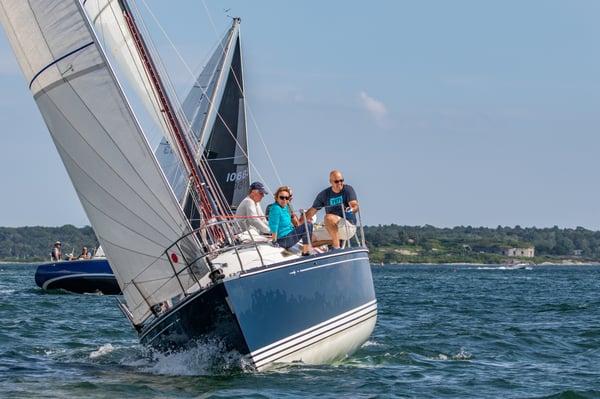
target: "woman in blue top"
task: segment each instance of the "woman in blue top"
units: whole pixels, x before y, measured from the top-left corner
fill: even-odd
[[[289,210],[290,190],[286,185],[278,188],[274,195],[275,199],[275,203],[270,207],[268,220],[272,236],[272,241],[278,245],[285,248],[290,248],[302,239],[303,246],[302,249],[302,255],[305,256],[309,255],[309,244],[312,233],[313,226],[311,222],[304,223],[297,226],[293,226]]]

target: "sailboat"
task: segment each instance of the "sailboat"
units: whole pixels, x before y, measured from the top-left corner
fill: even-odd
[[[207,136],[220,126],[232,134],[245,131],[239,19],[235,19],[222,47],[224,61],[216,86],[214,100],[207,102],[200,133],[193,131],[181,108],[176,107],[160,69],[138,30],[132,13],[125,1],[94,1],[98,10],[110,9],[116,24],[109,23],[126,43],[133,43],[136,52],[127,51],[148,80],[146,95],[159,112],[161,129],[186,177],[181,191],[177,193],[148,142],[105,51],[97,32],[96,16],[86,17],[87,2],[78,0],[42,1],[3,0],[0,6],[0,21],[81,203],[108,258],[126,302],[118,304],[139,337],[141,343],[160,351],[173,351],[216,342],[229,351],[235,350],[257,371],[294,362],[317,364],[334,362],[352,354],[368,339],[376,323],[377,305],[368,254],[362,231],[343,249],[304,257],[272,246],[263,238],[240,228],[218,179],[217,161],[230,157],[232,170],[225,168],[225,178],[245,180],[243,157],[220,156],[218,147],[208,151]]]

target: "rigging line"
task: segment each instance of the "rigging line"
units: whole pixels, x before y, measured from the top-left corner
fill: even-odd
[[[192,70],[173,41],[171,39],[169,35],[160,22],[156,15],[146,1],[142,0],[142,3],[154,22],[160,30],[163,36],[167,41],[179,60],[195,83],[197,79],[197,77]],[[220,38],[213,23],[205,3],[204,6],[211,22],[211,26],[212,26],[218,41],[220,46]],[[203,94],[208,98],[206,92],[201,88]],[[178,107],[182,103],[178,99]],[[151,39],[151,35],[147,35]],[[142,22],[143,24],[143,17]],[[230,28],[226,29],[229,30]]]
[[[267,157],[269,161],[270,165],[276,176],[279,186],[283,185],[281,178],[275,166],[273,159],[264,139],[262,132],[258,125],[251,108],[248,103],[246,105],[249,116],[253,123],[253,125],[256,130],[258,138],[259,138]],[[248,158],[249,162],[251,165],[261,178],[264,181],[260,173],[252,161]]]
[[[187,139],[191,142],[189,139],[189,132],[191,128],[186,118],[182,118],[180,114],[182,108],[182,104],[174,88],[170,75],[167,71],[162,58],[153,39],[153,35],[150,34],[146,25],[146,21],[139,9],[136,1],[129,5],[138,17],[135,24],[142,34],[146,46],[150,52],[153,61],[160,74],[162,82],[174,107],[174,111],[177,115],[180,123],[182,126]],[[181,55],[158,19],[146,1],[142,0],[142,3],[156,25],[160,30],[163,36],[168,42],[171,48],[189,71],[189,67],[184,62]]]
[[[181,129],[180,134],[184,136],[189,144],[194,153],[194,160],[198,166],[201,163],[198,157],[202,158],[202,155],[198,155],[199,151],[197,144],[197,140],[194,139],[195,135],[193,131],[191,123],[183,113],[183,108],[162,61],[162,58],[156,49],[152,41],[152,36],[148,34],[146,36],[148,37],[152,46],[154,62],[159,62],[163,78],[163,84],[167,90],[173,105],[177,105],[173,111],[176,114],[180,124]],[[173,49],[186,68],[191,73],[190,68],[185,62],[168,35],[146,2],[144,2],[146,9],[162,32],[164,36],[170,44]],[[138,18],[141,20],[142,28],[147,31],[144,21],[144,18]],[[139,11],[136,6],[136,11],[139,15]],[[200,206],[204,212],[205,211],[204,207]],[[210,98],[204,94],[210,102]]]
[[[187,170],[201,199],[201,208],[206,217],[209,217],[213,210],[211,204],[203,187],[200,171],[190,144],[185,135],[184,129],[181,116],[174,111],[173,102],[159,74],[156,64],[148,50],[148,47],[134,19],[134,16],[131,10],[123,0],[122,4],[125,20],[129,28],[141,60],[144,65],[154,89],[156,98],[159,102],[164,111],[165,120],[177,144],[178,151]]]
[[[195,83],[197,78],[177,48],[168,35],[164,28],[148,5],[146,1],[142,1],[142,2],[154,21],[160,29],[163,35],[167,40],[176,54],[192,78]],[[282,185],[282,180],[275,166],[273,159],[264,139],[253,112],[251,110],[247,102],[245,102],[254,126],[258,133],[260,141],[269,161],[271,167],[275,174],[279,185]],[[218,33],[213,19],[207,6],[205,0],[202,0],[202,3],[219,44],[223,51],[221,37]],[[244,153],[250,165],[260,177],[260,180],[265,180],[261,173],[255,165],[250,159],[247,153]],[[216,113],[226,127],[229,133],[234,139],[237,145],[241,148],[237,139],[227,124],[223,120],[219,112]],[[238,89],[242,92],[244,100],[246,98],[245,91],[241,89],[238,76],[234,73],[235,78]],[[199,87],[208,101],[212,106],[212,102],[210,98],[202,87]]]
[[[155,14],[147,3],[146,1],[142,1],[146,9],[162,33],[164,38],[166,39],[195,84],[197,83],[197,74],[194,73],[177,48]],[[223,34],[219,34],[213,19],[204,0],[203,3],[205,10],[218,42],[217,46],[221,47],[223,54],[226,50],[223,46],[221,38],[225,35]],[[168,81],[171,91],[176,94],[173,96],[177,102],[177,110],[182,110],[181,102],[172,85],[170,79],[165,79]],[[231,135],[239,146],[239,144],[232,132],[230,127],[224,121],[217,108],[217,114]],[[197,85],[207,100],[209,105],[213,105],[211,98],[201,85]],[[186,134],[188,134],[192,131],[191,126],[186,126]],[[241,92],[244,93],[240,86],[240,85],[236,76],[236,82]],[[161,60],[161,56],[152,56]],[[161,61],[161,69],[165,69]],[[230,31],[232,29],[228,27],[226,31]],[[209,54],[212,54],[212,49]],[[152,35],[146,35],[150,37]],[[184,118],[187,122],[187,118]],[[143,17],[142,20],[143,25]]]
[[[179,59],[195,82],[197,82],[197,77],[193,72],[177,48],[172,41],[155,14],[148,5],[146,1],[143,1],[144,6],[169,43]],[[236,144],[239,150],[245,155],[246,159],[249,158],[247,152],[243,148],[236,136],[217,109],[216,115]],[[218,42],[222,52],[225,53],[226,48],[223,47],[223,43],[221,39],[222,35],[218,33],[213,19],[204,0],[203,5]],[[170,92],[174,94],[172,97],[177,103],[177,112],[179,113],[183,108],[169,78],[168,73],[162,75],[167,77],[165,83],[169,83]],[[179,118],[185,122],[185,127],[184,132],[190,142],[196,143],[196,140],[190,140],[190,134],[193,134],[191,123],[185,118]],[[209,105],[213,107],[213,102],[202,86],[198,85],[198,87],[207,100]],[[238,89],[242,94],[242,98],[246,97],[236,74],[234,73],[235,78]],[[157,54],[154,58],[161,62],[161,69],[166,70],[162,64],[162,58]],[[140,17],[143,28],[145,29],[144,19]],[[199,149],[194,145],[194,149],[197,153]],[[237,40],[239,41],[240,37],[238,32]],[[229,27],[227,31],[232,30]],[[147,35],[151,39],[151,35]],[[232,68],[229,69],[234,72]],[[228,41],[227,43],[232,44]]]
[[[258,136],[269,161],[270,165],[276,176],[278,182],[280,186],[283,185],[281,178],[276,168],[272,157],[252,111],[246,99],[246,95],[245,88],[242,88],[239,75],[238,77],[234,68],[230,68],[235,80],[238,89],[242,94],[244,100],[245,106],[249,113],[255,128],[258,133]],[[261,181],[266,181],[255,165],[251,160],[249,156],[246,152],[242,151],[248,160],[248,162],[259,176]],[[227,128],[230,134],[241,149],[241,147],[235,136],[231,131],[229,127],[222,118],[218,111],[217,114]],[[216,35],[216,28],[208,10],[205,0],[202,1],[202,2],[208,15]],[[241,48],[241,34],[238,33],[237,41],[238,41]],[[222,46],[222,42],[220,40],[218,44]],[[207,96],[209,103],[211,99]],[[222,48],[223,52],[226,49]],[[202,90],[205,95],[204,90]]]
[[[275,166],[273,159],[254,116],[246,100],[245,90],[242,86],[240,78],[236,73],[236,70],[230,65],[230,70],[234,77],[238,89],[242,96],[246,108],[250,114],[252,120],[264,150],[269,160],[271,167],[275,174],[280,186],[283,184]],[[221,121],[232,138],[239,148],[239,149],[245,156],[249,163],[260,177],[260,180],[266,181],[258,169],[251,160],[247,152],[244,151],[236,136],[219,112],[217,112],[217,116]],[[202,90],[208,101],[211,102],[210,97]],[[241,36],[239,33],[236,41],[241,42]],[[222,48],[223,52],[226,49]],[[237,43],[233,44],[237,46]],[[243,65],[241,65],[242,69]]]

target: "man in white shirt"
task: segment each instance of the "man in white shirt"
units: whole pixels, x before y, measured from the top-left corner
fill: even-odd
[[[261,233],[270,235],[270,228],[265,218],[264,213],[260,205],[260,202],[265,195],[268,194],[264,185],[260,182],[254,182],[250,185],[249,194],[239,204],[236,211],[236,215],[241,225],[245,231],[252,226]]]

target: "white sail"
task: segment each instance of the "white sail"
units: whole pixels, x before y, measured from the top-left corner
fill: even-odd
[[[159,103],[154,93],[153,86],[145,70],[143,62],[140,58],[122,10],[118,0],[81,0],[97,32],[104,41],[105,45],[118,63],[128,82],[132,87],[143,104],[163,133],[167,135],[166,139],[173,140],[168,134],[169,130]]]
[[[118,0],[82,0],[83,5],[93,24],[97,33],[101,36],[105,44],[119,65],[127,80],[157,125],[161,127],[161,131],[165,135],[155,153],[158,161],[180,202],[184,197],[184,192],[188,183],[187,174],[177,154],[168,143],[173,139],[169,134],[170,130],[164,118],[164,114],[154,91],[154,87],[146,72],[143,62],[140,57],[123,12]]]
[[[194,83],[182,106],[185,117],[179,119],[185,129],[184,134],[192,147],[197,159],[202,152],[207,156],[218,184],[229,206],[236,206],[247,194],[249,186],[245,108],[243,101],[243,89],[239,26],[239,20],[235,19],[232,27],[218,45],[205,67]],[[177,152],[173,151],[169,143],[175,142],[164,120],[165,113],[155,93],[153,83],[149,79],[135,41],[132,36],[122,9],[122,4],[117,0],[82,0],[83,4],[94,25],[135,90],[150,113],[165,132],[164,137],[155,153],[159,162],[180,202],[185,199],[188,186],[187,172],[182,166]],[[237,101],[240,105],[234,113],[228,110],[224,111],[219,108],[227,88],[232,98],[227,101]]]
[[[184,242],[180,253],[170,254],[175,266],[163,254],[166,248],[190,230],[189,223],[162,172],[108,64],[78,0],[64,0],[49,2],[45,0],[3,0],[0,4],[0,19],[18,62],[83,206],[119,282],[135,323],[141,323],[152,314],[152,306],[180,294],[194,285],[196,281],[184,271],[177,280],[174,273],[184,270],[181,260],[195,258],[200,252],[200,245],[192,238]]]

